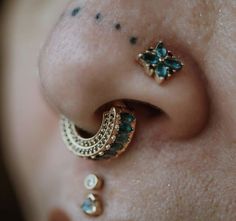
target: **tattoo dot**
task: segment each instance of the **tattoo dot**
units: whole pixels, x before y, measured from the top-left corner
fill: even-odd
[[[74,9],[73,10],[71,14],[73,17],[77,15],[80,11],[80,7],[78,7]]]
[[[121,28],[121,26],[118,22],[116,25],[115,23],[115,28],[116,30],[120,30]]]
[[[129,40],[132,45],[135,45],[137,43],[138,39],[137,37],[131,37],[130,40]]]
[[[96,20],[101,20],[102,16],[101,17],[101,13],[97,13],[95,17]]]

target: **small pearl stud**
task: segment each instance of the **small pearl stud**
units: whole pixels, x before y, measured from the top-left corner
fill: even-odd
[[[86,189],[91,190],[98,190],[102,188],[103,182],[102,178],[101,178],[94,174],[89,174],[85,179],[84,181],[84,185]]]

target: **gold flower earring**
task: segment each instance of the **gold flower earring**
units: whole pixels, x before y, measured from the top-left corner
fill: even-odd
[[[140,65],[144,67],[145,71],[148,75],[152,77],[160,84],[166,80],[172,77],[174,73],[181,70],[183,68],[184,64],[172,54],[172,52],[167,50],[163,42],[160,41],[155,47],[151,47],[142,53],[139,54],[137,59]]]

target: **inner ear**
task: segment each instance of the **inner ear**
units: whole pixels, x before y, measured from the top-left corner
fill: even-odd
[[[127,107],[129,109],[132,111],[134,111],[137,118],[153,118],[158,117],[162,115],[166,115],[163,110],[160,109],[160,108],[146,102],[135,100],[127,99],[123,99],[118,101],[113,101],[105,104],[100,107],[99,108],[95,113],[96,117],[100,119],[102,116],[103,112],[104,112],[110,109],[114,104],[115,103],[124,103]]]
[[[136,112],[143,115],[143,117],[153,118],[157,117],[161,115],[165,115],[164,111],[160,109],[160,108],[146,102],[134,100],[125,100],[124,102],[127,106],[127,107]]]
[[[76,127],[76,131],[84,138],[90,138],[94,136],[95,134],[96,133],[92,133],[83,129],[83,128]]]

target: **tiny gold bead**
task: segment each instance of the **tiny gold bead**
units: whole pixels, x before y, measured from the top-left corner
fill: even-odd
[[[104,152],[99,152],[99,155],[102,156],[104,155]]]
[[[107,146],[106,144],[106,150],[109,150],[111,147],[112,146],[108,144]]]

